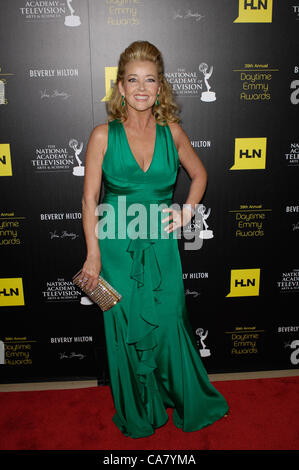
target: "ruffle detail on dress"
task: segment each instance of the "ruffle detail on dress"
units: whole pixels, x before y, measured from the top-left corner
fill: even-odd
[[[155,249],[155,240],[138,238],[136,239],[131,239],[127,250],[130,254],[132,258],[132,264],[130,274],[131,279],[136,281],[133,286],[128,317],[128,325],[126,342],[129,344],[134,344],[138,355],[139,361],[136,372],[139,382],[143,385],[142,389],[142,400],[147,410],[148,417],[153,425],[161,425],[161,415],[164,423],[167,417],[157,384],[154,371],[157,367],[154,355],[154,350],[157,346],[154,330],[159,327],[159,320],[156,310],[156,305],[159,301],[156,292],[160,291],[161,279],[161,273]]]
[[[157,367],[152,351],[157,345],[154,331],[159,325],[159,321],[156,311],[156,303],[160,302],[155,292],[160,291],[161,277],[161,273],[157,257],[154,246],[155,240],[137,238],[130,240],[127,250],[130,254],[132,258],[132,264],[130,274],[131,279],[136,281],[133,286],[128,317],[128,325],[126,342],[129,344],[134,344],[139,355],[140,361],[137,372],[142,383],[146,382],[144,376],[147,375]]]

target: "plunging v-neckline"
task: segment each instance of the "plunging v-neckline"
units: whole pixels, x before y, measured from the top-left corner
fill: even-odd
[[[131,149],[127,136],[125,128],[122,122],[121,123],[121,124],[125,137],[126,142],[131,155],[133,158],[137,166],[143,174],[147,174],[151,168],[153,163],[154,158],[156,153],[157,141],[158,125],[156,122],[156,131],[155,140],[154,149],[151,161],[149,166],[147,170],[145,171],[143,170],[137,161]]]

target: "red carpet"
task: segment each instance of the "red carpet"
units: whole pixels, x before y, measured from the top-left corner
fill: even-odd
[[[193,450],[299,450],[298,420],[299,416],[299,395],[298,391],[299,377],[286,378],[217,382],[213,384],[226,398],[230,407],[229,416],[200,431],[185,433],[174,426],[172,422],[172,409],[168,409],[169,420],[165,426],[158,428],[153,436],[137,439],[123,436],[111,420],[115,412],[109,387],[103,387],[67,390],[24,392],[0,392],[0,450],[98,450],[102,449],[117,450],[137,449]]]

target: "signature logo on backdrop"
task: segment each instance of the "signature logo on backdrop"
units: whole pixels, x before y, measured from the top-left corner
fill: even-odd
[[[266,167],[266,156],[267,138],[263,137],[264,138],[235,138],[235,147],[234,164],[229,170],[263,169],[267,168]]]
[[[8,143],[0,143],[0,176],[12,176],[11,153],[10,150],[10,144]]]
[[[272,18],[273,0],[239,0],[239,15],[234,21],[234,23],[272,23]]]
[[[59,91],[56,88],[53,92],[49,92],[45,89],[40,91],[40,95],[41,99],[60,98],[63,100],[64,100],[68,99],[71,95],[65,92]]]
[[[88,356],[81,353],[72,352],[68,355],[64,352],[60,353],[59,354],[59,359],[69,359],[78,358],[80,360],[84,359],[84,358]]]
[[[196,297],[200,296],[200,292],[195,290],[186,289],[185,292],[186,297],[187,295],[191,295],[194,298],[198,298]]]
[[[176,10],[173,15],[173,19],[193,19],[198,22],[199,21],[203,18],[204,18],[204,16],[197,12],[193,12],[189,9],[184,13],[182,14],[180,10]]]
[[[61,235],[58,234],[56,230],[54,232],[50,232],[50,239],[68,239],[66,238],[73,240],[77,239],[79,236],[79,235],[72,232],[68,232],[67,230],[63,230],[61,231]]]
[[[236,269],[231,270],[230,291],[226,296],[227,297],[252,296],[259,296],[260,276],[260,268],[255,269],[242,269],[234,270]]]

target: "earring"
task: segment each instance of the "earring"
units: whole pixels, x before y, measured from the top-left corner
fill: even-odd
[[[122,99],[121,106],[124,107],[125,105],[125,99],[124,95],[122,95]]]
[[[156,103],[155,102],[156,106],[159,106],[160,105],[159,98],[159,93],[157,94]]]

